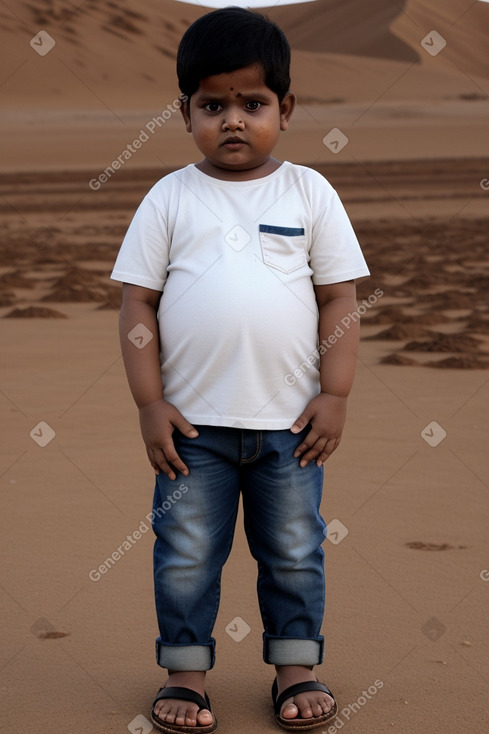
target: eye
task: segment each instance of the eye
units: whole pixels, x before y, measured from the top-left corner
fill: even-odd
[[[216,102],[212,102],[204,105],[204,109],[211,113],[219,112],[222,108],[220,104]]]
[[[246,107],[249,111],[255,111],[259,109],[261,107],[261,103],[255,100],[250,100],[252,101],[247,102]]]

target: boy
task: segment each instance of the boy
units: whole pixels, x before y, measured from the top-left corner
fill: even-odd
[[[239,497],[242,493],[247,540],[258,565],[258,595],[264,627],[264,660],[277,668],[272,692],[276,722],[289,731],[321,727],[338,712],[331,690],[317,681],[312,668],[323,660],[324,565],[322,548],[325,526],[319,512],[324,462],[339,445],[355,368],[358,334],[355,323],[340,339],[332,336],[341,319],[356,307],[354,279],[369,273],[350,223],[334,189],[315,171],[270,157],[281,132],[287,129],[296,101],[289,89],[290,50],[284,34],[269,19],[248,10],[230,7],[201,16],[185,33],[178,50],[177,66],[184,122],[204,158],[161,179],[143,200],[126,234],[112,277],[124,283],[120,323],[121,344],[129,384],[139,412],[142,435],[157,480],[153,506],[155,599],[160,633],[156,645],[157,663],[170,672],[152,707],[152,722],[161,732],[213,732],[218,726],[204,689],[205,672],[214,666],[215,641],[211,636],[218,608],[221,571],[231,548]]]

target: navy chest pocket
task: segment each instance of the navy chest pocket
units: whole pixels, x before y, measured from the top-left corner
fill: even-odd
[[[306,237],[304,228],[285,227],[272,225],[260,224],[259,229],[260,244],[264,263],[269,266],[284,273],[290,273],[302,267],[307,264],[306,249]]]

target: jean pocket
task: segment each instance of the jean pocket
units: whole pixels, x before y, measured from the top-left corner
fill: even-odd
[[[260,242],[264,263],[269,266],[282,272],[287,274],[299,269],[307,264],[306,249],[306,238],[304,228],[297,228],[260,224],[259,229]]]

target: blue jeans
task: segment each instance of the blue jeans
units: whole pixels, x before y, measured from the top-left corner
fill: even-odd
[[[323,661],[323,638],[320,634],[325,599],[324,556],[321,545],[325,537],[325,524],[319,513],[322,489],[323,470],[313,462],[302,468],[292,454],[311,427],[294,436],[289,430],[263,431],[236,428],[197,426],[199,437],[190,440],[175,430],[174,437],[177,452],[189,468],[188,478],[179,473],[173,482],[163,472],[157,476],[152,516],[153,529],[157,537],[154,549],[154,575],[156,608],[160,634],[156,642],[157,663],[163,667],[176,670],[207,670],[213,667],[215,659],[215,642],[212,633],[219,605],[221,572],[232,546],[240,492],[243,498],[244,526],[250,550],[258,566],[257,590],[263,625],[263,656],[266,663],[278,665],[316,665]]]

